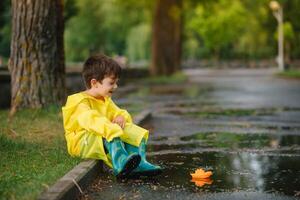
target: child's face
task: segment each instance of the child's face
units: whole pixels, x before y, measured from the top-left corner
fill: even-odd
[[[90,83],[92,84],[92,88],[94,91],[96,95],[96,97],[108,97],[112,96],[112,93],[116,90],[118,86],[117,85],[118,79],[113,76],[106,76],[101,82],[97,81]]]

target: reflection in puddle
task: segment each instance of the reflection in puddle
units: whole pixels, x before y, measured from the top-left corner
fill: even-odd
[[[175,194],[175,198],[180,199],[195,199],[201,196],[211,194],[216,194],[219,198],[225,193],[235,196],[243,193],[256,196],[257,198],[270,199],[268,195],[270,192],[273,199],[290,199],[283,195],[294,196],[300,189],[300,161],[298,157],[286,157],[268,156],[244,152],[236,154],[230,154],[215,152],[204,152],[206,153],[188,154],[181,154],[159,155],[150,157],[150,160],[163,166],[164,170],[163,174],[152,179],[131,179],[118,182],[112,176],[104,175],[94,183],[94,187],[90,189],[89,194],[94,199],[110,197],[112,199],[119,199],[122,197],[130,199],[135,196],[138,199],[160,199],[165,198],[169,199]],[[210,180],[191,181],[190,172],[195,170],[198,166],[213,171],[213,175]],[[242,198],[232,198],[235,199],[250,199],[242,196]],[[174,163],[184,163],[182,166]]]
[[[211,185],[213,182],[214,181],[209,178],[205,178],[207,179],[192,179],[191,182],[195,183],[196,186],[201,187],[205,186],[206,185]]]
[[[237,134],[222,132],[224,133],[198,133],[193,135],[181,137],[180,136],[164,137],[166,136],[154,137],[149,143],[148,150],[149,160],[160,165],[164,168],[163,174],[153,178],[146,178],[117,181],[112,175],[104,174],[89,188],[88,195],[91,199],[200,199],[273,199],[294,199],[299,196],[300,186],[300,136],[267,134]],[[199,168],[212,171],[213,175],[208,179],[192,179],[190,173]]]
[[[160,184],[168,187],[172,186],[165,183],[172,183],[172,185],[181,185],[194,191],[198,191],[188,183],[188,179],[190,179],[189,172],[194,169],[200,167],[213,170],[214,173],[212,177],[214,182],[209,188],[209,192],[219,192],[239,190],[266,191],[274,191],[281,192],[285,194],[293,195],[299,189],[300,181],[298,177],[300,177],[300,162],[298,157],[286,157],[266,156],[250,153],[229,154],[221,153],[212,153],[183,154],[177,154],[160,156],[156,156],[154,160],[162,162],[167,169],[165,174],[163,176],[165,180]],[[180,166],[171,164],[175,160],[178,162],[183,162],[186,164]]]

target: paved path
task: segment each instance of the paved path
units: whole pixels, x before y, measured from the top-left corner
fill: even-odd
[[[154,85],[141,88],[126,98],[118,100],[125,106],[130,106],[130,102],[134,102],[134,106],[147,106],[153,109],[154,113],[153,118],[146,126],[153,133],[150,137],[148,150],[150,160],[163,166],[165,170],[161,176],[151,179],[128,180],[121,182],[116,182],[111,175],[103,175],[88,192],[91,199],[109,198],[114,199],[253,199],[295,199],[300,196],[300,81],[275,77],[274,70],[246,70],[187,70],[186,72],[189,76],[189,84],[169,85]],[[199,167],[211,170],[215,173],[210,180],[193,182],[189,174]]]
[[[215,100],[220,104],[224,106],[229,104],[245,108],[267,108],[271,107],[282,108],[300,108],[300,81],[295,79],[285,79],[274,76],[277,70],[269,69],[257,69],[249,70],[244,69],[240,70],[187,70],[186,73],[190,76],[190,80],[200,85],[208,85],[213,89],[209,96]]]

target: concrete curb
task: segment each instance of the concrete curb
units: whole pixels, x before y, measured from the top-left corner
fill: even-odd
[[[88,160],[80,163],[76,166],[70,171],[61,178],[53,185],[48,189],[40,194],[37,200],[66,200],[75,199],[81,194],[84,189],[86,189],[90,182],[99,176],[99,172],[103,171],[103,162],[98,160]],[[134,123],[140,125],[146,121],[151,118],[151,110],[144,110],[134,117]]]

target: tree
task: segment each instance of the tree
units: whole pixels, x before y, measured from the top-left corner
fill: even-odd
[[[151,71],[150,69],[152,75],[170,75],[180,69],[181,55],[182,29],[182,0],[158,0],[154,11],[154,15],[152,33],[152,52]]]
[[[11,50],[9,68],[11,75],[11,91],[12,95],[11,106],[11,114],[13,114],[20,108],[39,108],[51,104],[63,103],[65,95],[65,71],[64,58],[63,35],[64,24],[63,17],[63,0],[12,0],[12,27]]]

